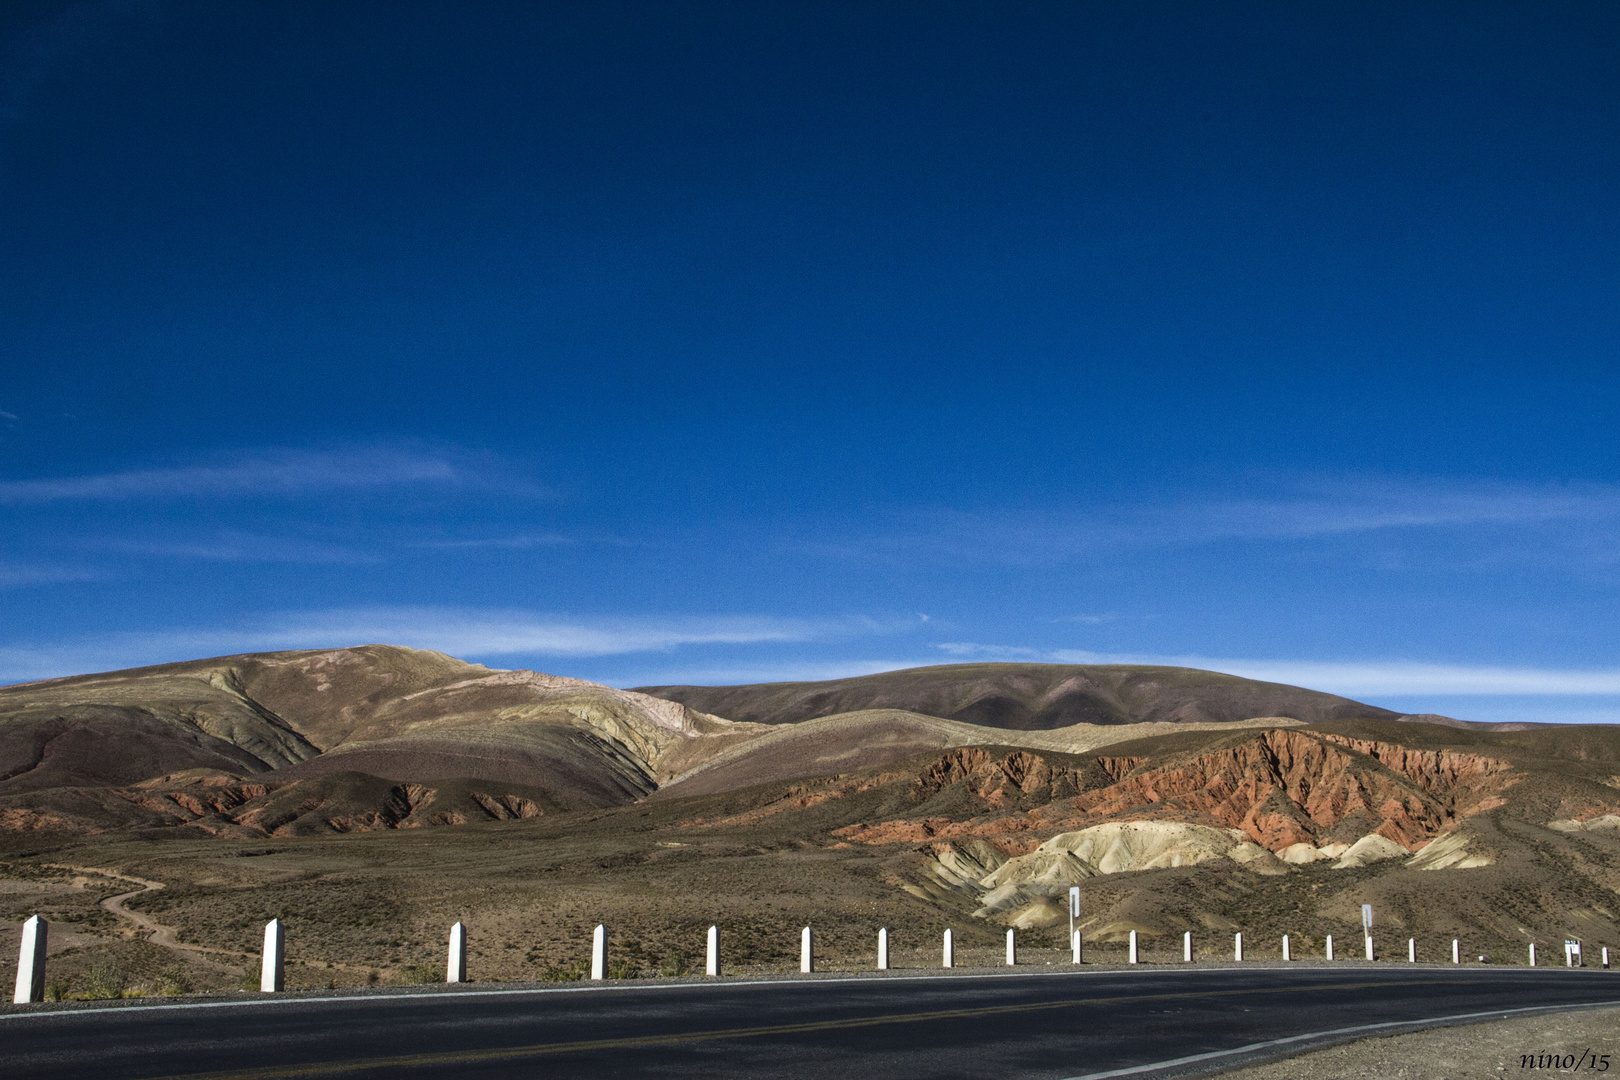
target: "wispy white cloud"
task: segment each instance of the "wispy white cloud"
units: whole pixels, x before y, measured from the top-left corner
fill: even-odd
[[[377,551],[304,538],[256,534],[231,530],[221,531],[179,539],[117,539],[85,542],[80,545],[87,550],[164,558],[188,559],[217,562],[252,562],[320,564],[360,564],[381,561]]]
[[[837,557],[911,560],[923,555],[958,560],[1027,564],[1158,547],[1183,547],[1230,542],[1300,541],[1345,536],[1490,529],[1492,543],[1511,543],[1514,532],[1529,536],[1540,527],[1557,524],[1562,543],[1579,548],[1593,534],[1611,538],[1620,531],[1620,486],[1593,484],[1516,485],[1481,481],[1342,478],[1295,480],[1271,484],[1266,495],[1154,492],[1137,501],[1101,501],[1079,508],[977,511],[916,508],[895,513],[888,524],[865,538],[809,541],[803,549]]]
[[[336,451],[266,450],[215,463],[131,470],[56,478],[0,481],[0,504],[19,505],[80,501],[257,496],[292,496],[324,491],[423,485],[466,485],[475,479],[474,475],[447,455],[382,448]]]
[[[577,537],[554,533],[528,533],[518,535],[483,538],[417,541],[411,545],[418,548],[438,550],[523,550],[574,545],[583,542]]]
[[[1328,661],[1227,658],[1198,655],[1114,654],[1079,650],[1015,647],[952,641],[935,646],[952,658],[1083,664],[1128,664],[1198,668],[1356,697],[1403,696],[1579,696],[1620,695],[1620,669],[1574,669],[1479,665],[1454,665],[1407,661]]]
[[[817,622],[766,616],[708,616],[633,618],[595,618],[513,611],[427,607],[373,607],[266,615],[250,627],[178,629],[149,633],[121,633],[50,645],[0,646],[0,682],[14,682],[246,652],[388,644],[440,651],[463,658],[537,657],[565,660],[673,650],[693,645],[744,645],[803,642],[870,631],[871,624],[860,622]]]
[[[94,571],[79,567],[50,565],[0,564],[0,588],[18,588],[43,585],[97,580],[102,576]]]

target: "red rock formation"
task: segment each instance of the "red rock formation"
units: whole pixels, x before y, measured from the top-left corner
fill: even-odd
[[[1465,753],[1418,751],[1388,743],[1365,743],[1291,729],[1263,730],[1234,746],[1177,761],[1139,757],[1099,757],[1097,764],[1112,783],[1017,814],[980,816],[966,822],[932,818],[853,825],[836,834],[855,843],[887,843],[997,836],[999,845],[1016,834],[1044,836],[1114,820],[1170,820],[1238,829],[1274,853],[1296,843],[1320,844],[1323,834],[1357,813],[1377,822],[1371,829],[1413,851],[1455,823],[1457,816],[1499,803],[1493,793],[1517,780],[1505,763]],[[1021,753],[999,760],[983,749],[971,748],[946,753],[915,780],[912,797],[924,799],[955,783],[964,783],[993,810],[1005,806],[1010,796],[1052,790],[1061,782],[1080,783],[1080,773],[1051,765],[1037,755]]]

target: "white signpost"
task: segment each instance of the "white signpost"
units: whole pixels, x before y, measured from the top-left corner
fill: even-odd
[[[1584,967],[1580,939],[1565,939],[1566,967]]]
[[[1073,940],[1077,921],[1080,915],[1080,890],[1078,886],[1071,886],[1069,893],[1070,939]]]

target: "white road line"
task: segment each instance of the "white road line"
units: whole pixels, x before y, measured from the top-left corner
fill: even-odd
[[[1406,1027],[1418,1027],[1492,1017],[1506,1018],[1511,1015],[1538,1012],[1555,1012],[1619,1006],[1620,1001],[1611,1001],[1562,1006],[1545,1006],[1495,1010],[1407,1021],[1370,1024],[1304,1034],[1252,1044],[1228,1050],[1205,1053],[1134,1067],[1080,1075],[1064,1080],[1101,1080],[1138,1074],[1258,1051],[1314,1039]]]

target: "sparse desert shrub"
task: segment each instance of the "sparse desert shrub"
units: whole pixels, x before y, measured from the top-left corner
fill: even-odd
[[[261,987],[261,975],[249,968],[243,975],[238,985],[238,989],[245,991],[258,991]]]
[[[367,986],[376,985],[380,982],[380,972],[375,970],[371,970],[366,973],[365,981]]]
[[[551,967],[543,974],[543,980],[551,982],[576,981],[584,979],[589,969],[589,962],[581,959],[561,967]]]
[[[670,977],[679,976],[687,974],[689,970],[689,958],[682,952],[672,952],[665,956],[661,969],[662,976]]]
[[[69,995],[69,982],[64,979],[57,979],[48,982],[45,988],[44,997],[46,1001],[58,1002],[67,1000]]]
[[[620,960],[609,963],[607,973],[608,977],[612,979],[631,979],[639,977],[640,971],[639,965],[629,960]]]
[[[116,998],[121,998],[126,988],[126,975],[122,967],[110,961],[97,961],[91,967],[86,979],[86,988],[81,996],[86,999],[94,1000]]]
[[[434,966],[427,964],[414,964],[403,967],[400,971],[400,983],[406,985],[419,985],[435,983],[441,981],[438,970]]]
[[[163,969],[158,975],[156,988],[158,993],[167,996],[181,995],[191,993],[194,988],[188,973],[183,966],[176,964]]]

